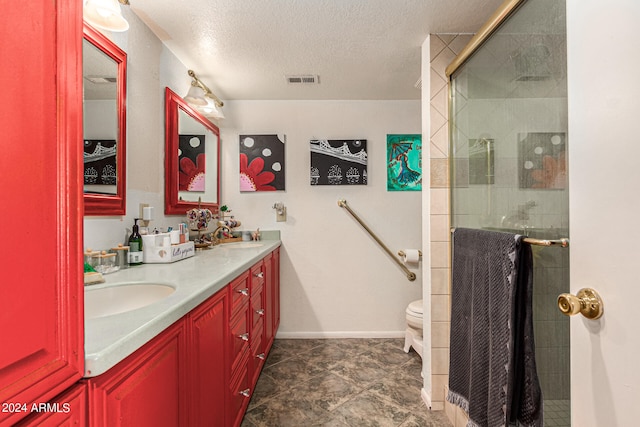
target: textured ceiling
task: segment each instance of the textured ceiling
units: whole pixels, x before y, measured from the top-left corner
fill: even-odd
[[[475,32],[503,0],[189,0],[131,0],[131,8],[187,67],[192,69],[222,100],[300,99],[420,99],[420,91],[414,86],[420,77],[422,43],[429,33]],[[320,85],[292,85],[287,83],[285,75],[310,74],[319,75]]]

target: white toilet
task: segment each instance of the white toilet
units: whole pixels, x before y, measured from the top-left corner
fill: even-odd
[[[423,300],[416,300],[409,304],[406,309],[406,315],[407,327],[405,333],[405,341],[404,350],[407,354],[411,347],[422,357],[423,347]]]

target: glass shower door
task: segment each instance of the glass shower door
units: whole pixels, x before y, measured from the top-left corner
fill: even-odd
[[[567,111],[565,1],[527,0],[451,77],[451,226],[456,227],[480,228],[513,232],[540,239],[557,239],[569,236],[568,193],[566,153],[568,148]],[[569,321],[557,308],[556,301],[558,294],[569,291],[569,249],[557,247],[534,247],[534,326],[537,366],[544,399],[545,426],[570,426]]]

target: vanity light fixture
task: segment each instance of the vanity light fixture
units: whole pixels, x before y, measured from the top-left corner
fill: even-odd
[[[225,117],[223,113],[221,108],[219,108],[213,100],[207,98],[207,105],[199,107],[198,108],[204,116],[211,118],[218,119],[224,119]]]
[[[129,24],[122,15],[120,4],[129,5],[129,0],[84,0],[83,11],[84,20],[93,26],[102,29],[115,32],[123,32],[128,30]]]
[[[205,116],[220,119],[224,118],[221,108],[224,104],[195,74],[194,70],[188,70],[188,74],[192,79],[191,85],[187,94],[183,99],[188,103],[198,107],[199,109]]]

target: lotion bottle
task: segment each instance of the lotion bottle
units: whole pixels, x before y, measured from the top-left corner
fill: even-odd
[[[128,241],[129,247],[129,251],[128,256],[130,265],[140,265],[143,261],[143,257],[142,238],[139,232],[139,227],[136,222],[141,218],[135,218],[134,223],[131,234]]]

